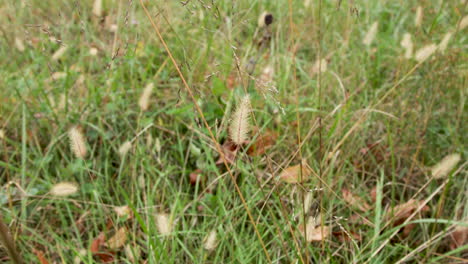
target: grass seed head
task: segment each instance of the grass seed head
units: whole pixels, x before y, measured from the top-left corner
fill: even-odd
[[[172,223],[171,223],[168,215],[163,213],[161,213],[156,215],[156,220],[157,228],[160,234],[164,236],[168,236],[171,234],[172,230]]]
[[[418,6],[416,10],[415,19],[415,21],[414,22],[416,27],[420,27],[422,25],[423,15],[423,10],[421,6]]]
[[[21,39],[17,37],[15,37],[15,47],[19,50],[17,51],[23,52],[25,49],[24,43],[23,43],[22,39]]]
[[[121,156],[125,156],[131,148],[132,147],[132,143],[129,141],[127,141],[121,145],[118,151]]]
[[[236,110],[231,121],[231,125],[230,127],[229,134],[231,139],[236,145],[240,145],[246,142],[248,135],[250,131],[250,114],[251,110],[250,99],[249,95],[246,95],[241,101]]]
[[[422,62],[429,58],[437,49],[437,45],[433,44],[428,44],[430,45],[427,45],[417,51],[416,50],[415,57],[416,61],[421,62]]]
[[[67,50],[67,47],[66,46],[62,46],[57,50],[56,50],[54,54],[52,56],[52,60],[55,61],[59,60],[64,54]]]
[[[458,163],[461,159],[460,155],[458,154],[450,154],[442,159],[441,161],[432,168],[432,174],[435,179],[438,179],[446,177]]]
[[[66,196],[71,195],[77,192],[78,191],[78,187],[76,184],[65,182],[60,183],[56,184],[51,188],[50,193],[55,196]]]
[[[216,248],[217,244],[217,234],[216,230],[212,230],[204,240],[204,242],[203,247],[208,251],[212,251]]]
[[[410,33],[405,33],[400,43],[400,44],[404,49],[405,47],[405,58],[409,59],[412,57],[413,53],[413,45],[412,38]]]
[[[138,102],[139,105],[142,111],[146,111],[149,107],[149,102],[154,86],[154,84],[152,83],[148,83],[150,84],[147,84],[142,93]]]
[[[459,24],[459,30],[462,30],[466,28],[467,26],[468,28],[468,15],[464,16],[461,20]]]
[[[445,34],[442,40],[439,44],[438,49],[439,47],[439,51],[443,53],[447,49],[448,45],[449,42],[453,34],[452,32],[449,32]]]
[[[93,6],[92,12],[95,16],[100,17],[102,16],[102,0],[95,0]]]
[[[378,23],[376,20],[371,26],[363,39],[363,44],[367,46],[370,46],[375,38],[375,37],[377,33],[378,27]]]
[[[87,149],[85,139],[82,133],[79,128],[75,126],[75,127],[71,128],[68,134],[69,134],[71,150],[77,158],[83,158],[85,157],[87,153]]]

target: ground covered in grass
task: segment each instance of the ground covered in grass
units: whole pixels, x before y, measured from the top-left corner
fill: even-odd
[[[0,260],[10,261],[18,254],[25,263],[467,263],[468,244],[467,168],[468,1],[349,1],[301,0],[279,1],[142,1],[138,0],[54,1],[25,0],[0,3],[0,186],[1,220],[10,231],[8,236],[0,227]]]

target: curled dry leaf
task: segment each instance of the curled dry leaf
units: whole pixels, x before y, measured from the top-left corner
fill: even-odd
[[[238,148],[238,146],[233,142],[229,140],[226,140],[221,147],[223,153],[226,160],[228,164],[234,164],[234,162]],[[216,163],[217,165],[224,164],[223,158],[221,157],[220,156]]]
[[[451,242],[450,243],[450,249],[453,250],[462,246],[466,245],[468,242],[468,226],[457,226],[454,231],[450,234],[450,238]],[[468,224],[468,222],[465,223]]]
[[[116,250],[122,247],[125,243],[127,239],[127,229],[124,227],[122,227],[108,240],[106,244],[109,249]]]
[[[270,148],[275,144],[278,137],[278,133],[275,132],[270,130],[268,130],[263,134],[258,136],[253,143],[249,148],[247,152],[248,155],[253,156],[258,156],[263,154]]]
[[[114,261],[114,253],[112,252],[105,252],[101,251],[102,246],[106,245],[105,244],[105,235],[102,231],[92,242],[90,248],[90,250],[94,257],[98,259],[102,263],[110,263]]]
[[[34,254],[35,254],[38,259],[40,264],[49,264],[48,260],[45,258],[44,253],[43,251],[32,248],[34,249],[32,250]]]
[[[350,205],[364,212],[365,212],[371,209],[371,206],[365,201],[360,197],[353,194],[347,189],[345,188],[342,189],[342,194],[345,201]]]
[[[55,196],[66,196],[71,195],[77,192],[78,191],[78,187],[76,184],[65,182],[60,183],[56,184],[51,188],[50,193]]]
[[[306,164],[297,164],[299,165],[292,166],[287,168],[283,170],[279,177],[282,181],[289,183],[298,183],[304,181],[309,178],[310,174],[311,176],[311,171]],[[302,174],[301,171],[301,167],[302,169]]]
[[[92,254],[97,253],[100,251],[101,246],[103,246],[105,242],[105,235],[102,231],[92,242],[90,246],[90,250]]]
[[[401,204],[389,209],[386,214],[386,221],[390,221],[391,222],[393,226],[397,226],[401,224],[413,214],[424,202],[418,200],[412,199],[407,202],[403,204]],[[421,208],[420,212],[425,212],[429,210],[429,207],[426,205]]]
[[[331,229],[329,226],[323,226],[317,225],[317,224],[314,217],[309,217],[305,228],[302,224],[299,228],[300,232],[301,231],[302,235],[304,235],[307,241],[307,242],[320,241],[324,240],[325,239],[329,236]],[[304,229],[306,230],[304,233]]]
[[[191,186],[192,185],[197,185],[195,184],[200,183],[201,179],[201,170],[199,169],[196,170],[190,173],[189,178]]]

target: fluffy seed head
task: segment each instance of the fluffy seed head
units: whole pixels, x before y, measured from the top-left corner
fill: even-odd
[[[415,20],[414,22],[416,27],[420,27],[422,23],[423,17],[423,10],[421,6],[418,6],[416,10]]]
[[[164,236],[167,236],[171,234],[172,229],[172,225],[170,222],[169,216],[167,214],[161,213],[156,215],[156,220],[157,228],[160,234]]]
[[[249,95],[246,95],[241,101],[236,110],[231,121],[231,124],[229,132],[231,140],[236,144],[240,145],[246,142],[248,135],[250,131],[250,114],[251,110],[250,99]]]
[[[91,49],[90,47],[89,54],[92,56],[96,56],[98,53],[98,49],[93,47]]]
[[[217,245],[217,234],[216,230],[212,230],[205,239],[203,245],[205,250],[206,249],[207,251],[211,251],[215,249]]]
[[[459,154],[450,154],[442,159],[441,161],[432,168],[432,174],[435,179],[438,179],[446,177],[456,165],[457,165],[461,158]]]
[[[25,47],[23,43],[22,39],[21,39],[17,37],[15,37],[15,47],[19,50],[17,51],[23,52],[25,49]]]
[[[102,0],[95,0],[93,6],[92,12],[95,16],[100,17],[101,17],[102,13]]]
[[[52,56],[52,60],[55,61],[59,60],[63,55],[66,52],[67,48],[66,46],[61,46]]]
[[[79,127],[72,127],[69,132],[70,144],[72,152],[74,153],[77,158],[83,158],[86,156],[87,152],[86,144],[84,136],[78,128]]]
[[[415,57],[416,61],[421,62],[422,62],[429,58],[437,49],[437,45],[435,44],[430,44],[426,46],[422,48],[421,48],[415,53]]]
[[[77,192],[78,190],[78,186],[72,183],[64,182],[56,184],[51,188],[50,193],[55,196],[66,196],[71,195]]]
[[[138,102],[139,105],[142,111],[146,111],[149,107],[149,100],[151,96],[154,86],[154,84],[152,83],[148,83],[150,84],[147,84],[142,93]]]
[[[118,151],[121,156],[123,156],[127,154],[130,149],[131,149],[132,145],[130,141],[127,141],[121,145]]]
[[[117,216],[121,217],[125,217],[130,215],[131,214],[131,210],[129,206],[125,205],[123,206],[114,207],[114,211],[117,215]]]
[[[467,15],[465,16],[461,19],[461,20],[459,24],[459,30],[463,30],[464,28],[468,27],[468,15]]]
[[[449,32],[445,34],[444,37],[441,42],[440,42],[438,47],[440,52],[444,52],[446,49],[451,38],[453,34],[452,32]]]
[[[363,44],[367,46],[370,46],[373,41],[374,40],[377,33],[378,27],[378,23],[376,20],[371,26],[363,39]]]
[[[316,60],[313,67],[312,68],[312,73],[314,74],[318,74],[316,73],[322,72],[320,73],[326,72],[327,68],[327,61],[326,59],[322,59],[320,60]]]
[[[411,34],[407,33],[405,33],[400,43],[403,48],[405,48],[405,58],[409,59],[412,57],[413,51],[413,43],[411,38]]]

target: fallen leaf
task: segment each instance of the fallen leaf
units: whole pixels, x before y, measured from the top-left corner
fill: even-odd
[[[192,185],[197,185],[195,184],[200,183],[201,179],[201,170],[199,169],[196,170],[190,173],[189,178],[191,186]]]
[[[103,263],[109,263],[114,261],[114,253],[112,252],[102,252],[101,249],[105,244],[105,235],[102,231],[92,242],[90,248],[90,250],[93,256],[98,259]]]
[[[48,260],[45,258],[44,253],[43,251],[39,250],[33,248],[33,252],[39,260],[39,263],[42,264],[49,264]]]
[[[307,168],[307,165],[303,164],[304,165],[299,164],[298,165],[292,166],[283,170],[279,177],[283,181],[289,183],[298,183],[305,180],[310,176],[311,172],[311,170]],[[301,166],[302,168],[302,174],[301,171]]]
[[[251,146],[249,148],[247,152],[248,155],[253,156],[257,156],[261,155],[265,153],[267,149],[271,148],[275,143],[278,136],[278,133],[274,132],[270,130],[268,130],[262,135],[258,136]]]
[[[342,190],[342,194],[344,199],[347,203],[353,207],[357,208],[362,211],[365,212],[371,209],[371,206],[360,197],[352,194],[348,189],[344,188]]]
[[[127,239],[127,229],[124,227],[122,227],[108,240],[106,244],[108,248],[115,250],[121,248],[125,243]]]
[[[389,209],[386,214],[386,220],[392,222],[393,226],[397,226],[401,224],[415,212],[415,211],[425,202],[412,199],[407,202],[403,204],[401,204]],[[420,212],[425,212],[429,210],[429,207],[426,205],[421,208]]]
[[[105,235],[102,231],[92,242],[90,247],[90,251],[93,253],[95,253],[99,252],[101,246],[104,245],[105,241]]]
[[[468,242],[468,227],[466,226],[457,226],[454,231],[450,234],[451,241],[450,245],[450,249],[453,250],[462,246],[466,245]]]
[[[298,228],[301,232],[306,238],[307,242],[320,241],[324,240],[328,237],[331,230],[332,229],[328,226],[323,226],[317,225],[317,224],[314,217],[309,217],[306,226],[306,232],[304,232],[304,226],[302,225]]]
[[[377,199],[377,186],[374,186],[371,191],[370,196],[373,203],[375,203]]]
[[[222,150],[227,163],[230,164],[234,164],[234,162],[238,148],[238,147],[235,143],[230,140],[226,140],[221,147]],[[217,165],[224,164],[222,157],[219,157],[219,158],[216,163]]]
[[[114,257],[114,253],[110,252],[97,252],[99,253],[94,253],[93,256],[98,259],[102,263],[110,263],[114,262],[115,258]]]

